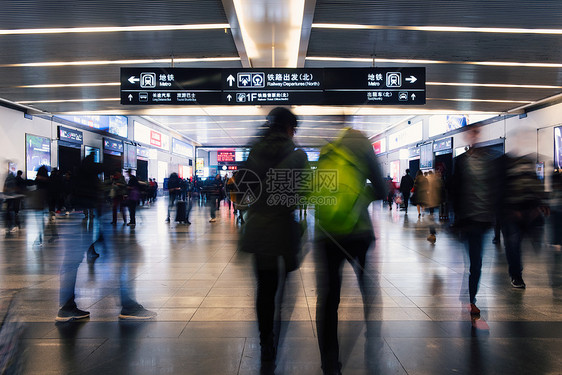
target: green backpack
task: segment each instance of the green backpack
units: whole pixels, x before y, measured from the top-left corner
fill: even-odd
[[[318,163],[315,195],[319,198],[315,207],[317,223],[321,231],[333,234],[348,234],[352,232],[358,223],[362,212],[374,199],[374,195],[369,192],[366,186],[367,166],[361,161],[348,149],[338,141],[325,146],[321,151]]]

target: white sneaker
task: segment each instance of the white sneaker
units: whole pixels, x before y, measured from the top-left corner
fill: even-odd
[[[212,223],[213,223],[217,221],[217,219],[216,218],[212,218],[208,221]]]

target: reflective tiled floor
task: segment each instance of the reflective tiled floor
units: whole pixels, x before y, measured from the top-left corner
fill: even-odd
[[[58,308],[59,271],[67,249],[88,245],[93,235],[79,213],[60,217],[47,226],[44,246],[33,246],[37,233],[37,222],[28,214],[23,230],[0,241],[0,282],[4,313],[10,296],[16,291],[14,314],[25,326],[19,350],[26,374],[259,374],[259,347],[254,308],[254,282],[250,256],[236,251],[238,224],[227,206],[221,206],[218,223],[209,223],[207,207],[195,207],[191,217],[192,225],[166,224],[166,201],[163,197],[151,208],[139,208],[136,228],[109,225],[110,217],[102,218],[105,244],[96,248],[102,256],[93,263],[84,260],[79,268],[76,289],[78,307],[92,312],[89,321],[54,324]],[[492,233],[487,236],[482,280],[478,300],[482,319],[474,326],[466,309],[467,295],[464,247],[443,229],[439,229],[435,246],[426,241],[428,216],[419,219],[413,209],[407,218],[402,211],[386,209],[376,202],[372,210],[377,241],[370,253],[368,272],[376,296],[370,315],[365,324],[361,297],[351,266],[345,265],[340,311],[340,347],[344,374],[562,374],[562,253],[551,247],[525,245],[524,257],[526,290],[514,290],[509,283],[505,258],[502,248],[492,244]],[[276,374],[321,374],[314,324],[316,296],[314,246],[309,240],[306,244],[307,253],[301,268],[289,275],[281,317],[281,335]],[[142,322],[119,321],[119,275],[125,261],[130,265],[138,302],[159,314],[154,321]],[[309,238],[313,237],[313,214],[312,210],[307,217]],[[124,260],[119,256],[125,248],[135,255]],[[50,238],[55,227],[59,237]]]

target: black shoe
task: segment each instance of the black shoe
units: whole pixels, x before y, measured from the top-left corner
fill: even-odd
[[[134,306],[129,308],[123,307],[119,316],[120,319],[127,320],[149,320],[155,318],[158,313],[145,309],[142,305],[138,304]]]
[[[73,320],[85,319],[90,317],[90,312],[85,311],[81,310],[76,307],[75,307],[71,309],[62,309],[64,308],[59,309],[57,316],[55,320],[59,322],[67,322]]]
[[[523,280],[522,277],[516,277],[511,279],[511,284],[513,288],[524,289],[526,288],[526,285]]]
[[[99,253],[96,252],[93,244],[88,248],[87,255],[88,259],[95,259],[99,257],[100,256]]]
[[[116,221],[113,221],[109,224],[113,225],[116,225]]]

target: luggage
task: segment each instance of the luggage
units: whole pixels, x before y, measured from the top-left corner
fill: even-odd
[[[176,206],[176,217],[175,221],[177,222],[181,222],[185,223],[187,220],[187,202],[182,200],[178,200]]]

